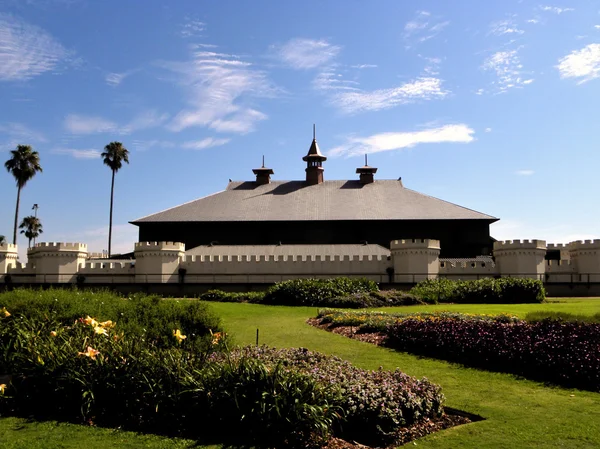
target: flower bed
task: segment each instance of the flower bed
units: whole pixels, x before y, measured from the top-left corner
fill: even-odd
[[[531,323],[506,315],[497,316],[461,314],[450,312],[388,315],[383,313],[364,313],[324,310],[319,313],[319,323],[328,323],[330,327],[355,326],[361,333],[378,332],[384,336],[384,344],[395,349],[451,361],[489,370],[513,373],[537,380],[546,381],[569,387],[600,391],[600,323],[566,322],[559,320],[547,320]]]
[[[424,379],[419,380],[398,372],[361,370],[340,359],[302,349],[277,350],[264,347],[227,350],[227,337],[223,332],[209,331],[209,350],[199,352],[191,343],[189,335],[181,328],[170,329],[162,340],[145,338],[123,331],[118,321],[97,319],[87,314],[67,324],[52,317],[28,317],[0,306],[0,379],[9,379],[0,383],[0,414],[13,414],[71,421],[83,421],[91,424],[242,444],[272,447],[306,447],[323,445],[332,435],[376,445],[389,444],[402,440],[412,426],[435,429],[433,422],[443,417],[443,396],[439,387]],[[161,341],[170,341],[168,349]]]

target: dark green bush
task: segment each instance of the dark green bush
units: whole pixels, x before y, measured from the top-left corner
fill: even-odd
[[[323,302],[318,306],[341,308],[350,308],[354,309],[363,308],[372,308],[398,306],[419,305],[425,303],[412,294],[395,290],[386,290],[384,291],[375,291],[356,293],[346,296],[333,298]]]
[[[540,322],[546,320],[569,322],[596,323],[600,324],[600,312],[593,315],[578,315],[565,312],[559,312],[545,311],[541,311],[528,312],[525,317],[525,321],[532,323]]]
[[[299,279],[280,282],[269,288],[266,293],[263,302],[264,304],[298,306],[327,306],[330,299],[347,296],[353,294],[379,291],[375,282],[363,278],[356,279],[341,277],[340,278],[324,279]]]
[[[542,303],[545,299],[545,291],[542,282],[538,280],[513,278],[502,278],[498,279],[488,278],[472,281],[456,281],[443,279],[432,279],[421,282],[411,289],[409,292],[423,301],[434,304],[443,303],[488,304]]]
[[[200,294],[198,298],[205,301],[226,302],[235,302],[262,303],[265,293],[263,292],[227,292],[219,290],[209,290],[208,292]]]
[[[204,304],[197,301],[175,300],[164,300],[160,297],[138,294],[122,297],[108,290],[48,289],[50,290],[16,289],[9,292],[0,293],[0,308],[5,307],[15,315],[21,315],[32,319],[51,320],[67,325],[82,317],[90,316],[100,321],[113,320],[124,333],[154,342],[160,347],[168,348],[178,343],[171,333],[175,329],[180,329],[187,337],[187,343],[202,351],[208,350],[211,342],[210,330],[216,332],[221,330],[220,319]]]

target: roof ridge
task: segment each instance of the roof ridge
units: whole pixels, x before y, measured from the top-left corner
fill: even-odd
[[[434,199],[435,200],[441,201],[445,203],[450,204],[454,206],[480,214],[496,220],[500,220],[498,218],[490,215],[461,205],[445,200],[420,192],[404,187],[404,189],[417,194],[423,196]]]

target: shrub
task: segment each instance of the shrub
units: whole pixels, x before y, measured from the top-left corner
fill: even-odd
[[[600,324],[589,324],[578,322],[565,322],[546,320],[532,324],[524,321],[509,323],[490,320],[459,319],[435,317],[428,318],[411,318],[397,321],[388,327],[386,344],[398,350],[407,351],[495,371],[509,372],[538,380],[547,381],[570,387],[600,391]]]
[[[423,301],[434,304],[441,303],[493,304],[536,303],[545,302],[545,291],[542,282],[538,280],[513,278],[502,278],[498,279],[486,278],[474,281],[457,281],[442,278],[427,280],[419,283],[409,291]]]
[[[198,298],[205,301],[228,302],[233,302],[240,303],[238,302],[260,303],[262,302],[265,294],[264,292],[227,292],[213,289],[205,293],[200,294]]]
[[[565,312],[537,311],[533,312],[529,312],[525,317],[525,321],[532,323],[539,322],[545,320],[557,320],[561,321],[570,322],[574,321],[588,323],[600,323],[600,312],[593,315],[578,315]]]
[[[355,293],[350,295],[332,298],[328,300],[323,301],[319,306],[342,308],[369,308],[416,305],[425,303],[414,295],[405,292],[394,290],[387,290],[385,291],[375,291]]]
[[[170,348],[178,342],[172,337],[172,329],[181,329],[188,337],[187,344],[193,346],[199,351],[208,351],[211,341],[210,330],[221,331],[220,319],[204,304],[196,301],[163,300],[158,296],[139,294],[123,297],[106,290],[51,289],[47,290],[17,289],[9,292],[0,293],[0,308],[5,307],[15,315],[21,315],[31,319],[50,320],[65,325],[71,324],[79,318],[90,315],[101,321],[110,320],[119,324],[119,328],[128,335],[135,336],[154,342],[159,347]]]
[[[363,278],[359,279],[340,277],[341,278],[323,279],[299,279],[280,282],[269,288],[266,293],[263,302],[265,304],[296,306],[327,306],[327,301],[333,298],[346,296],[357,293],[376,292],[378,288],[376,283]]]

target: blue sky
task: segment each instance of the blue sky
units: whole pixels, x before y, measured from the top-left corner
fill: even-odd
[[[402,178],[405,186],[500,218],[491,231],[497,239],[542,238],[555,243],[600,236],[597,174],[600,163],[597,103],[600,96],[600,3],[588,0],[548,3],[529,1],[363,1],[343,0],[323,2],[230,1],[0,0],[0,150],[6,159],[17,144],[30,144],[39,152],[44,170],[24,188],[21,199],[22,217],[38,202],[46,241],[81,241],[97,252],[106,248],[111,171],[98,158],[105,144],[118,139],[130,150],[130,165],[125,165],[116,178],[113,252],[131,251],[138,232],[128,221],[225,189],[228,179],[251,180],[263,154],[276,180],[303,179],[305,166],[301,159],[310,146],[314,122],[320,147],[329,158],[325,164],[325,179],[352,179],[366,152],[380,179]],[[7,172],[0,176],[0,233],[11,239],[16,191],[13,180]],[[20,236],[22,251],[27,241]]]

